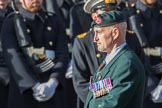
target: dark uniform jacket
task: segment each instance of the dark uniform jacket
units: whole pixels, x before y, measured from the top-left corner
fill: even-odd
[[[20,28],[16,29],[15,26],[14,20],[15,15],[10,16],[6,19],[2,28],[2,46],[4,50],[5,59],[8,66],[11,71],[12,83],[10,89],[10,95],[9,99],[10,107],[15,108],[22,108],[35,107],[33,103],[37,101],[33,100],[33,95],[29,93],[31,89],[36,83],[41,82],[39,83],[46,82],[51,77],[58,79],[59,83],[58,89],[61,85],[63,85],[64,73],[65,73],[68,62],[68,55],[67,40],[64,29],[59,19],[55,14],[47,13],[41,10],[39,12],[35,13],[31,13],[22,8],[20,8],[18,16],[22,18],[23,20],[23,24],[26,27],[24,31],[26,31],[29,37],[26,37],[31,40],[33,47],[38,48],[44,47],[45,49],[55,51],[55,56],[54,63],[55,61],[55,66],[47,72],[41,73],[39,71],[35,71],[29,62],[27,58],[19,44],[19,40],[16,35],[16,30],[22,29]],[[55,96],[55,104],[54,102],[47,105],[43,106],[43,103],[40,107],[54,107],[51,105],[55,105],[56,108],[60,108],[62,103],[57,93],[61,92],[60,93],[59,95],[63,94],[61,93],[62,89],[56,90]],[[21,93],[19,92],[23,93],[25,94],[19,94]],[[30,94],[30,95],[27,96],[27,94]]]
[[[147,40],[148,44],[150,48],[161,47],[162,47],[162,36],[161,38],[162,30],[162,7],[160,3],[158,3],[154,4],[154,6],[150,8],[146,5],[144,4],[139,0],[133,5],[133,7],[135,10],[137,16],[139,20],[140,27],[141,27],[144,33]],[[148,69],[149,67],[145,66],[147,67],[145,67],[147,71],[146,71],[148,75],[147,77],[148,81],[147,82],[146,95],[149,97],[145,98],[145,102],[144,104],[146,108],[161,108],[162,106],[162,104],[157,104],[152,102],[152,100],[150,100],[149,95],[150,92],[155,89],[155,88],[159,83],[161,86],[162,82],[161,78],[162,78],[161,74],[156,74],[155,71],[150,70]],[[143,62],[147,62],[146,65],[148,62],[149,61],[152,66],[157,64],[161,62],[162,62],[161,56],[154,56],[150,55],[148,60]]]
[[[134,4],[133,3],[132,8],[134,8],[135,13],[137,16],[137,18],[139,22],[140,27],[143,31],[148,43],[149,47],[153,47],[151,48],[157,47],[161,47],[162,45],[161,41],[162,39],[161,35],[162,33],[162,9],[161,5],[157,4],[159,3],[156,4],[151,8],[148,7],[139,0]],[[154,57],[152,58],[151,59],[151,64],[154,65],[160,62],[161,62],[161,58],[159,59]],[[134,32],[130,33],[129,30],[128,31],[130,34],[130,36],[134,36],[135,34]]]
[[[110,78],[112,85],[112,89],[105,95],[95,98],[93,98],[93,94],[90,90],[87,98],[85,108],[143,108],[143,100],[144,90],[145,74],[143,66],[138,58],[132,50],[127,46],[122,49],[121,50],[106,66],[100,69],[98,69],[94,76],[92,80],[92,83],[97,82],[106,78]],[[99,78],[100,76],[100,80]]]
[[[10,78],[9,74],[9,71],[4,60],[3,52],[1,44],[2,43],[1,40],[1,35],[0,38],[0,108],[7,108],[8,103],[7,99],[8,101],[8,95],[9,85],[8,87]],[[9,7],[8,7],[4,10],[0,10],[0,30],[1,28],[3,23],[5,18],[6,18],[8,14],[10,14],[13,10]]]
[[[84,4],[83,0],[82,2],[79,2],[74,5],[70,10],[70,39],[72,44],[73,44],[75,37],[80,34],[86,32],[88,32],[91,25],[92,20],[90,15],[84,12],[83,8]]]
[[[85,102],[88,92],[90,76],[91,76],[95,73],[97,68],[102,61],[105,57],[105,53],[98,52],[96,49],[96,46],[93,41],[94,33],[91,31],[90,31],[86,33],[88,34],[83,34],[79,36],[76,38],[75,39],[73,47],[72,59],[73,61],[73,83],[75,90],[77,94],[83,102]]]
[[[4,60],[2,49],[1,42],[2,44],[1,40],[1,36],[0,38],[0,83],[4,83],[2,84],[7,85],[9,82],[9,73],[8,69]],[[0,30],[1,28],[5,18],[7,17],[7,15],[13,11],[10,7],[7,7],[6,9],[2,11],[1,9],[0,14]]]
[[[136,15],[139,22],[140,28],[144,33],[144,35],[147,41],[150,48],[161,47],[162,47],[162,36],[161,38],[162,30],[162,7],[160,3],[156,3],[152,8],[150,8],[146,5],[144,4],[139,0],[134,4],[132,4],[133,11],[135,11],[135,15]],[[152,85],[149,88],[148,92],[149,92],[155,88],[158,83],[161,84],[162,80],[160,83],[156,80],[160,80],[161,79],[161,75],[157,75],[156,78],[152,76],[155,76],[155,72],[151,70],[150,70],[152,79],[148,79],[151,80],[147,82],[149,82],[148,85]],[[144,60],[145,64],[149,63],[150,62],[151,65],[155,65],[161,62],[162,62],[162,60],[160,56],[150,56],[150,59],[149,57],[148,61]],[[135,36],[135,33],[130,33],[130,37],[133,36]],[[148,67],[144,67],[147,69],[148,71]],[[148,74],[150,74],[149,72]]]

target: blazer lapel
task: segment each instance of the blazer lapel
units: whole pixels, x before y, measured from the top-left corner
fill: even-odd
[[[111,67],[123,53],[127,50],[128,50],[128,46],[125,46],[116,56],[112,59],[108,65],[105,65],[107,66],[100,71],[103,72],[102,77],[103,79],[109,72]]]

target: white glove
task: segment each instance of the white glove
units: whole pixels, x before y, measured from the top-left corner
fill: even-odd
[[[40,91],[38,87],[40,86],[40,83],[37,83],[37,85],[36,83],[34,87],[32,87],[33,93],[33,97],[37,100],[41,100],[40,96],[41,97],[42,97],[39,92]]]
[[[65,77],[68,79],[72,78],[72,67],[73,61],[71,59],[68,65],[68,67],[66,71]]]
[[[162,85],[158,85],[151,93],[151,100],[155,103],[162,103]]]
[[[58,85],[58,81],[52,78],[50,79],[49,80],[49,81],[45,83],[40,84],[37,88],[37,91],[38,89],[39,93],[34,93],[33,95],[36,100],[40,102],[46,101],[52,98],[52,96],[53,96]]]

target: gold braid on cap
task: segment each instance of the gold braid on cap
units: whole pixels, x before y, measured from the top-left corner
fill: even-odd
[[[113,3],[117,3],[117,1],[115,0],[104,0],[104,3],[107,4]]]

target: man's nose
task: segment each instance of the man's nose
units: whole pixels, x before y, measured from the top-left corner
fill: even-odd
[[[98,40],[98,35],[96,31],[94,34],[94,42],[97,42]]]

